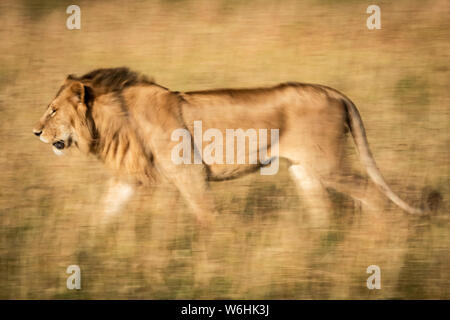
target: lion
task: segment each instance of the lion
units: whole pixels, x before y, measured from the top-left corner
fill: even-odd
[[[174,163],[171,155],[178,142],[170,138],[173,131],[182,128],[193,134],[193,122],[200,120],[204,129],[214,128],[223,133],[229,128],[279,130],[279,139],[255,150],[245,150],[247,158],[250,152],[272,151],[276,144],[278,151],[277,158],[288,159],[289,172],[305,202],[314,214],[327,215],[332,209],[327,189],[333,189],[346,194],[358,201],[371,205],[370,194],[364,184],[344,172],[343,146],[347,132],[351,133],[362,163],[375,187],[400,208],[411,214],[423,214],[424,210],[410,206],[393,192],[381,174],[370,151],[363,123],[359,113],[352,101],[339,91],[323,85],[289,82],[270,87],[250,89],[224,89],[184,92],[171,91],[142,75],[127,68],[96,69],[80,77],[69,75],[32,131],[42,141],[51,145],[55,153],[59,155],[74,147],[83,153],[93,155],[112,170],[112,178],[106,198],[103,216],[106,220],[115,215],[132,196],[136,188],[154,185],[162,177],[172,182],[195,213],[197,220],[203,225],[209,225],[218,214],[208,187],[208,182],[236,178],[268,164],[260,161],[253,164],[208,164],[201,162],[196,164]],[[200,152],[198,145],[193,144],[191,153]]]

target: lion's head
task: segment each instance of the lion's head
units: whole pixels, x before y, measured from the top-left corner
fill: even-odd
[[[90,144],[92,140],[92,126],[88,117],[90,101],[92,97],[91,89],[79,81],[73,79],[69,76],[59,90],[56,96],[48,106],[45,112],[33,129],[33,133],[37,136],[45,143],[50,143],[56,155],[61,155],[66,150],[74,145],[78,146],[82,145],[85,146]]]

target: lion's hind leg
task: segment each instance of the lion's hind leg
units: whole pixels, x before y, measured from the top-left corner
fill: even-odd
[[[340,193],[348,196],[358,203],[362,205],[364,209],[379,210],[383,207],[383,203],[385,203],[384,198],[374,184],[360,176],[353,174],[342,174],[336,173],[331,176],[327,177],[322,181],[327,188],[330,188]]]
[[[319,175],[305,166],[300,164],[292,164],[288,170],[296,185],[298,191],[303,203],[310,214],[310,221],[312,226],[319,227],[328,225],[330,215],[332,212],[333,208],[325,187],[321,180]]]

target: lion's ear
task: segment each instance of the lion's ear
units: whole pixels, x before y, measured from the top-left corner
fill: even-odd
[[[78,81],[74,81],[74,82],[70,84],[70,91],[72,95],[74,102],[78,103],[83,102],[84,104],[85,93],[85,89],[84,85],[80,82]]]
[[[69,88],[71,97],[71,100],[77,105],[81,103],[87,107],[89,107],[93,104],[94,98],[94,91],[91,86],[86,85],[79,81],[74,81],[69,84]]]

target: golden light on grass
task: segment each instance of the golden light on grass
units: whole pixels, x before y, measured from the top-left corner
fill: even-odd
[[[354,1],[289,1],[262,0],[249,2],[193,0],[189,1],[129,1],[125,6],[119,2],[80,1],[82,16],[81,30],[66,30],[66,9],[55,1],[2,1],[0,5],[0,236],[0,298],[98,298],[179,299],[212,298],[275,299],[326,298],[349,299],[372,298],[450,298],[448,197],[450,189],[449,144],[449,5],[447,1],[400,1],[382,3],[382,30],[368,30],[366,26],[366,3]],[[283,164],[277,176],[263,177],[256,173],[239,180],[211,184],[220,214],[217,230],[207,246],[207,262],[198,248],[200,236],[192,214],[172,186],[164,185],[151,197],[144,194],[131,203],[105,233],[97,234],[93,217],[98,211],[107,172],[95,159],[87,159],[74,152],[69,156],[57,157],[31,134],[32,127],[54,95],[67,74],[83,74],[95,68],[127,66],[154,77],[157,82],[173,90],[183,91],[219,87],[244,87],[268,85],[288,81],[320,83],[334,87],[349,95],[361,111],[375,159],[392,188],[413,204],[419,204],[425,186],[439,191],[445,201],[440,209],[429,219],[413,219],[387,203],[383,212],[362,211],[343,195],[332,193],[337,209],[326,230],[310,229],[307,215]],[[82,291],[69,291],[66,287],[66,267],[73,264],[80,265],[82,274]],[[382,290],[369,291],[366,287],[366,267],[373,264],[380,266],[382,273]],[[348,152],[357,171],[362,171],[350,142]]]

